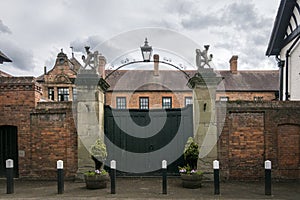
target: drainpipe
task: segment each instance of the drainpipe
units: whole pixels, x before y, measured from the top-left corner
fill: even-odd
[[[284,64],[285,62],[279,58],[279,55],[277,55],[276,58],[278,66],[280,70],[279,75],[280,86],[279,91],[279,100],[282,101],[283,99],[283,78],[284,68]]]
[[[286,56],[286,93],[285,91],[286,100],[288,101],[290,96],[288,90],[288,75],[289,75],[288,71],[289,65],[289,61],[290,53],[291,51],[299,40],[300,38],[300,34],[292,44],[288,50],[287,49]]]

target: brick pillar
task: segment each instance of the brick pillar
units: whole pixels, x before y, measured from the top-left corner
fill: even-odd
[[[213,173],[212,163],[217,157],[217,141],[218,137],[217,132],[216,109],[215,110],[216,90],[217,86],[222,79],[222,77],[218,77],[212,69],[202,68],[204,69],[199,69],[199,73],[198,73],[188,81],[188,86],[193,89],[193,115],[194,119],[193,123],[194,137],[199,146],[200,150],[198,162],[198,169],[203,171],[209,174]]]

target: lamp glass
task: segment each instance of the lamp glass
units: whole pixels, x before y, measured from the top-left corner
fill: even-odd
[[[139,47],[141,48],[141,52],[143,57],[143,59],[146,63],[147,61],[149,62],[151,58],[152,52],[152,46],[149,46],[148,44],[147,37],[145,40],[144,46]]]

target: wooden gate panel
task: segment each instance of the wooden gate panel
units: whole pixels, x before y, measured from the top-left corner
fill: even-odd
[[[134,109],[126,110],[120,110],[112,109],[109,107],[105,107],[105,123],[104,123],[106,139],[122,150],[138,154],[143,153],[147,154],[148,153],[154,152],[163,148],[167,145],[176,137],[180,137],[180,141],[176,145],[177,149],[169,153],[171,154],[179,151],[183,153],[184,146],[188,137],[193,136],[193,129],[192,106],[188,106],[187,108],[179,109],[157,110],[138,110]],[[178,166],[183,165],[183,157],[179,155],[180,157],[172,163],[168,163],[168,170],[169,174],[178,174]],[[153,166],[151,159],[146,157],[144,161],[139,165],[143,165],[146,169],[151,169]],[[108,147],[108,160],[113,159],[113,155],[118,151],[113,147]],[[146,175],[156,175],[156,172],[151,172]],[[123,163],[121,164],[126,165],[127,163]],[[127,172],[126,175],[130,175]],[[130,113],[128,117],[128,112]],[[133,125],[132,120],[135,125]]]

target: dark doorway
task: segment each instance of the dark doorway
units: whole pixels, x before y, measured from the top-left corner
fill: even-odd
[[[0,177],[5,177],[6,167],[6,160],[9,159],[13,159],[14,163],[14,176],[18,178],[18,144],[17,131],[17,127],[15,126],[8,126],[4,125],[6,126],[0,126]]]

